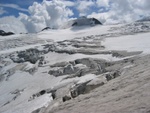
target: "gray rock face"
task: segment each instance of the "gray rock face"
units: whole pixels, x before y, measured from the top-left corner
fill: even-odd
[[[13,35],[15,33],[11,32],[6,32],[2,30],[0,30],[0,36],[4,36]]]
[[[72,97],[65,95],[66,96],[62,97],[62,101],[64,102],[72,99],[70,98]]]
[[[74,26],[78,26],[91,25],[102,25],[102,23],[96,19],[94,18],[90,18],[83,17],[79,18],[73,21],[75,22],[71,25]]]
[[[79,59],[75,60],[75,63],[78,64],[82,64],[86,65],[86,66],[91,68],[92,69],[96,68],[97,66],[97,64],[92,60],[94,59],[86,58],[82,58],[84,59]]]
[[[105,68],[106,61],[99,60],[99,62],[97,59],[97,61],[93,59],[89,58],[82,58],[84,59],[79,59],[72,61],[69,62],[71,63],[65,62],[58,63],[51,65],[52,69],[49,72],[49,74],[56,76],[56,77],[64,75],[68,75],[69,74],[71,78],[74,77],[78,76],[79,77],[86,75],[84,74],[92,73],[92,72],[96,74],[100,74],[106,71]],[[55,68],[55,67],[61,67],[56,69]],[[82,66],[77,66],[77,65],[81,65]]]
[[[49,71],[50,76],[51,75],[54,75],[56,77],[64,75],[72,74],[75,73],[76,70],[75,69],[72,65],[73,64],[70,64],[66,63],[64,64],[68,64],[67,65],[58,69],[53,69]],[[55,64],[51,66],[53,67],[55,65],[55,66],[59,66],[63,64],[63,63],[60,63],[60,65],[56,64]]]
[[[53,70],[51,70],[50,69],[49,74],[55,76],[56,77],[64,75],[63,74],[63,70],[61,69],[57,69]]]
[[[29,62],[35,64],[37,61],[42,59],[43,61],[43,57],[40,56],[44,53],[43,52],[38,50],[39,49],[29,49],[25,51],[18,52],[17,58],[15,57],[11,57],[12,60],[17,63]]]
[[[88,83],[81,83],[83,84],[79,84],[75,85],[72,89],[71,87],[70,94],[71,92],[71,97],[74,98],[81,94],[84,94],[86,90],[86,84]]]
[[[65,66],[63,70],[63,74],[67,75],[65,74],[71,74],[75,72],[74,67],[70,64],[66,66]]]
[[[45,94],[50,94],[51,93],[52,98],[55,99],[56,97],[56,93],[55,95],[56,91],[57,90],[46,89],[44,89],[39,92],[32,95],[28,101],[31,101],[38,97],[39,97]]]
[[[109,81],[118,77],[121,75],[119,71],[115,71],[113,72],[107,73],[105,76],[107,80],[108,81]]]
[[[99,82],[98,84],[90,83],[91,81],[92,80],[79,84],[77,84],[72,88],[70,90],[71,97],[74,98],[80,95],[80,94],[84,94],[88,93],[94,89],[101,86],[105,84],[104,82]]]
[[[35,49],[28,49],[30,50],[23,51],[18,54],[19,59],[20,58],[24,58],[25,61],[28,61],[34,64],[36,63],[36,61],[40,59],[40,55],[39,57],[40,53],[39,50]]]
[[[61,63],[56,63],[56,64],[49,66],[53,68],[54,67],[64,67],[70,63],[67,62],[59,62]]]
[[[43,31],[48,30],[52,28],[49,27],[45,27],[45,28],[40,31]]]

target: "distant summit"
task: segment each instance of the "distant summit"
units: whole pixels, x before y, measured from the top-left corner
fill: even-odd
[[[89,18],[82,16],[84,17],[81,17],[77,19],[72,20],[66,23],[62,28],[68,28],[74,26],[89,26],[102,25],[102,23],[98,20],[95,18]]]
[[[71,20],[65,23],[57,29],[61,28],[59,29],[64,29],[76,26],[80,27],[81,26],[89,26],[102,25],[102,23],[98,20],[95,18],[88,18],[84,16],[82,17],[81,17],[77,19]],[[55,28],[46,27],[44,28],[40,31],[51,30]]]
[[[74,26],[78,26],[89,25],[93,25],[91,26],[96,25],[98,25],[96,24],[102,25],[102,23],[96,19],[95,18],[91,18],[81,17],[75,20],[72,20],[75,22],[71,25]]]

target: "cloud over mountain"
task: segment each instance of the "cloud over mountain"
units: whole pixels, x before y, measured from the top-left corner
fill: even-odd
[[[10,32],[10,31],[14,33],[26,33],[27,31],[25,28],[24,24],[18,19],[16,17],[12,16],[8,16],[6,17],[0,18],[0,30],[4,30],[6,32]]]
[[[30,15],[29,16],[22,13],[20,13],[19,19],[24,23],[29,32],[37,32],[44,28],[45,27],[50,26],[48,27],[54,28],[58,28],[58,26],[62,25],[62,23],[68,20],[71,15],[72,17],[73,13],[69,8],[65,5],[67,4],[71,5],[71,2],[66,2],[66,4],[63,1],[58,0],[48,1],[45,0],[41,3],[34,2],[32,6],[29,7],[29,11]]]
[[[101,7],[105,7],[105,10],[103,11],[99,10],[98,12],[94,12],[91,14],[87,16],[92,17],[94,16],[101,20],[101,21],[105,22],[109,24],[110,23],[129,22],[136,20],[143,16],[149,16],[150,14],[149,9],[150,11],[150,2],[147,0],[112,0],[114,1],[108,0],[97,0],[97,2],[96,2],[99,8]]]

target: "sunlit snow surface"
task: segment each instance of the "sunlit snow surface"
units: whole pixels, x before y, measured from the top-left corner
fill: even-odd
[[[135,51],[143,51],[145,53],[150,53],[150,33],[146,33],[142,34],[132,35],[117,37],[113,38],[112,36],[112,38],[108,38],[104,40],[102,44],[107,48],[105,49],[112,50],[120,50]]]

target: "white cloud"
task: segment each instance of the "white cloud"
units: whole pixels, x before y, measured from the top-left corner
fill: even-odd
[[[3,13],[7,13],[7,11],[5,11],[1,6],[0,8],[0,15],[5,14]]]
[[[94,12],[91,14],[87,16],[91,17],[96,16],[97,18],[103,22],[107,23],[108,24],[112,23],[127,22],[131,22],[136,20],[140,18],[140,16],[149,16],[150,14],[150,4],[149,0],[114,0],[110,2],[109,0],[97,0],[97,4],[99,3],[98,7],[105,6],[106,8],[109,7],[109,10],[101,13],[102,12],[98,13]]]
[[[71,7],[75,6],[75,2],[63,0],[64,5],[67,6]]]
[[[96,3],[99,7],[103,7],[101,6],[105,7],[109,7],[109,2],[111,1],[107,0],[97,0]]]
[[[78,1],[76,4],[78,12],[79,10],[80,16],[84,16],[87,15],[91,7],[94,6],[95,3],[91,0],[90,1],[86,0],[82,0],[84,1]]]
[[[57,0],[48,1],[44,0],[41,4],[36,2],[33,3],[33,5],[29,7],[29,10],[30,16],[28,16],[24,14],[20,13],[19,19],[24,23],[29,32],[37,32],[42,30],[43,28],[48,26],[53,28],[57,28],[61,25],[70,18],[68,17],[73,15],[73,12],[65,5],[72,5],[68,1],[67,3],[63,1]]]
[[[11,32],[9,31],[16,33],[26,33],[27,32],[24,25],[20,20],[13,16],[8,16],[6,17],[0,18],[0,30],[3,30],[7,32]]]
[[[22,11],[28,12],[28,10],[20,7],[21,6],[19,6],[15,4],[0,4],[1,7],[7,7],[16,9]]]

